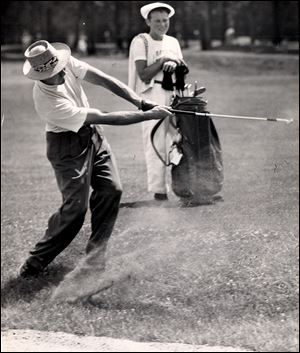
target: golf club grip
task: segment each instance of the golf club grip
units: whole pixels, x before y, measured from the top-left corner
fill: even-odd
[[[189,115],[191,115],[195,116],[196,114],[196,112],[192,111],[187,111],[177,110],[172,108],[168,108],[169,111],[175,114],[176,113],[180,114],[181,113]]]

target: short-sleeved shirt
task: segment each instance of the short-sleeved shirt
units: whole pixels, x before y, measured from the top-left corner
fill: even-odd
[[[149,66],[156,62],[159,58],[165,55],[172,54],[182,59],[183,58],[181,50],[180,45],[177,39],[173,37],[168,35],[164,35],[162,40],[155,40],[147,33],[142,33],[145,39],[144,41],[140,35],[139,35],[134,38],[130,46],[129,59],[129,67],[128,84],[130,88],[131,88],[139,94],[149,88],[141,80],[137,73],[136,68],[136,61],[141,60],[147,60],[147,66]],[[156,80],[163,80],[163,72],[161,69],[152,79],[152,84]],[[148,43],[146,45],[145,41]]]
[[[60,85],[47,85],[40,81],[36,81],[33,90],[33,98],[36,111],[40,118],[46,122],[46,131],[57,132],[70,131],[77,132],[82,126],[86,118],[88,112],[89,106],[88,100],[81,84],[81,80],[84,78],[89,66],[88,64],[71,56],[66,68],[65,83]]]

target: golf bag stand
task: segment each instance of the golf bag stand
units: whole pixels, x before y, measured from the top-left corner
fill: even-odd
[[[177,146],[178,150],[182,153],[182,157],[178,165],[172,165],[171,169],[172,189],[175,194],[179,197],[183,205],[209,204],[221,197],[217,194],[221,191],[223,183],[223,165],[221,145],[215,125],[210,117],[201,117],[194,115],[189,115],[182,113],[176,113],[175,118],[175,124],[177,129],[181,135],[181,139]],[[201,97],[183,97],[175,96],[172,105],[172,109],[205,113],[210,113],[206,110],[207,102]]]

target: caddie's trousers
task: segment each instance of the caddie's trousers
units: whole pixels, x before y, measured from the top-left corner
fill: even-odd
[[[142,129],[143,143],[147,173],[148,192],[157,193],[166,193],[170,190],[167,181],[167,168],[158,157],[152,145],[150,136],[153,128],[158,122],[154,120],[150,120],[141,122]],[[157,131],[155,135],[154,141],[156,148],[163,159],[167,160],[169,149],[170,151],[171,141],[172,128],[169,123],[169,119],[165,119]],[[162,89],[161,84],[155,84],[152,88],[143,93],[139,93],[144,99],[148,99],[161,105],[169,106],[172,98],[172,92]]]
[[[91,212],[91,234],[86,247],[86,254],[100,247],[105,250],[107,242],[112,232],[117,216],[122,192],[122,188],[114,156],[106,139],[89,126],[84,126],[76,133],[70,131],[58,133],[46,132],[47,146],[47,156],[54,170],[58,186],[62,196],[62,204],[58,211],[51,216],[44,236],[31,251],[27,263],[36,268],[41,269],[45,267],[69,245],[82,227],[89,204]],[[92,134],[94,142],[96,137],[98,149],[92,141]],[[90,185],[93,191],[90,196]]]

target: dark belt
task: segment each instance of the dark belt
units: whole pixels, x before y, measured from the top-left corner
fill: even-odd
[[[154,79],[154,83],[161,84],[162,86],[163,82],[164,81],[155,80]],[[174,83],[172,83],[173,87],[174,87],[177,85]],[[168,89],[166,90],[170,90],[172,89]],[[165,89],[164,86],[163,88]]]

